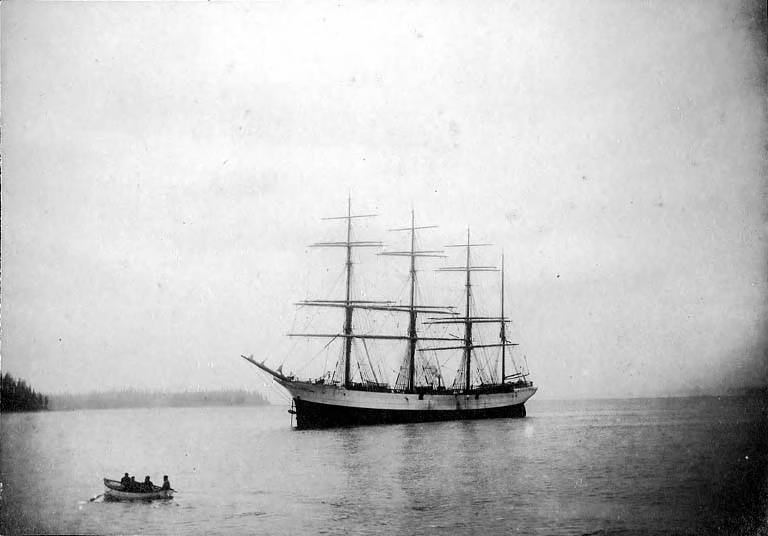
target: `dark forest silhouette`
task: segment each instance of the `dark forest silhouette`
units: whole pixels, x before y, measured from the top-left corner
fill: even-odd
[[[38,411],[48,409],[49,398],[37,392],[26,384],[25,380],[13,378],[9,373],[5,373],[0,376],[1,385],[0,390],[0,412],[28,411]]]
[[[117,391],[95,392],[80,394],[58,394],[50,395],[50,405],[53,410],[139,408],[170,407],[232,406],[251,406],[268,404],[267,400],[259,394],[243,390],[191,391],[173,393],[144,390],[128,389]]]

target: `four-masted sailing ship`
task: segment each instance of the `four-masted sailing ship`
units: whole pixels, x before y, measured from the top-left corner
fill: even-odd
[[[502,254],[501,281],[500,316],[479,316],[474,314],[472,274],[478,272],[498,272],[498,268],[471,264],[471,248],[491,244],[472,244],[468,229],[466,243],[447,246],[466,249],[464,265],[436,269],[445,272],[461,272],[465,274],[464,306],[462,314],[453,307],[416,304],[416,259],[426,257],[444,257],[442,251],[416,250],[416,231],[436,226],[416,226],[412,210],[410,226],[391,230],[410,232],[410,249],[403,251],[385,251],[378,254],[410,258],[410,303],[353,299],[353,249],[358,248],[380,248],[382,242],[352,240],[352,220],[374,216],[369,214],[353,215],[349,199],[347,214],[329,220],[346,220],[346,241],[314,243],[310,246],[346,249],[346,296],[340,300],[307,299],[296,304],[302,306],[336,308],[345,312],[342,333],[292,333],[288,336],[341,339],[344,348],[333,376],[302,380],[247,356],[241,356],[270,375],[291,394],[292,404],[290,412],[295,414],[298,429],[350,425],[416,422],[526,416],[524,403],[538,390],[529,379],[527,370],[519,370],[513,361],[513,373],[507,374],[508,349],[516,344],[507,340],[506,327],[510,320],[504,314],[504,267]],[[401,341],[408,345],[395,385],[391,385],[373,373],[367,378],[358,365],[359,377],[352,377],[353,341],[360,340],[367,354],[366,341],[378,339]],[[353,327],[353,315],[360,310],[408,314],[408,333],[398,334],[363,333]],[[444,384],[438,361],[435,365],[421,363],[417,374],[417,355],[440,351],[461,351],[461,360],[453,383],[449,386]],[[471,372],[477,348],[500,348],[498,368],[490,374],[475,363],[476,375]],[[473,328],[479,324],[500,324],[499,342],[479,345],[473,337]],[[426,336],[422,332],[426,326],[463,326],[463,337]]]

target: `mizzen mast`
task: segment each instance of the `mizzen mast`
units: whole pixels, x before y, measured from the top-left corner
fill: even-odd
[[[463,358],[464,390],[470,390],[472,382],[471,373],[472,352],[474,348],[495,347],[501,346],[503,347],[513,345],[504,340],[499,344],[488,344],[476,345],[473,341],[473,323],[492,323],[499,322],[503,325],[510,321],[504,317],[489,317],[473,316],[471,304],[472,300],[472,291],[471,272],[494,272],[498,271],[497,267],[472,265],[470,252],[472,247],[487,246],[492,244],[476,243],[471,243],[470,230],[467,228],[467,244],[448,245],[444,247],[459,247],[466,248],[466,260],[464,266],[459,266],[439,268],[438,271],[457,271],[466,273],[465,291],[466,295],[465,316],[461,317],[431,319],[430,324],[443,324],[460,323],[464,325],[465,329],[464,337],[462,346],[427,348],[421,350],[452,350],[459,349],[463,350]]]
[[[500,383],[505,384],[505,361],[506,353],[505,355],[506,343],[506,333],[505,331],[506,323],[501,321],[500,326],[501,354],[501,372]],[[504,316],[504,254],[502,250],[501,275],[501,309],[500,313],[503,320]]]

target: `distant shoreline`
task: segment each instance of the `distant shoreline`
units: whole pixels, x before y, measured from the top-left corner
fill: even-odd
[[[699,398],[733,398],[756,397],[764,397],[768,398],[768,386],[766,387],[751,387],[740,389],[736,389],[722,393],[689,393],[654,395],[644,395],[619,397],[615,396],[585,397],[571,397],[571,398],[552,396],[539,396],[534,399],[537,401],[559,401],[563,402],[582,401],[600,401],[633,400],[653,400]]]
[[[199,407],[247,407],[269,405],[268,400],[258,393],[242,390],[191,391],[177,392],[167,392],[136,390],[93,392],[77,394],[63,394],[49,395],[49,409],[55,411],[79,410],[84,409],[137,409]]]

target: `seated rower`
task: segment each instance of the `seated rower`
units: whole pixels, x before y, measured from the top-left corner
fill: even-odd
[[[131,479],[130,478],[127,472],[126,472],[120,481],[123,488],[126,492],[129,488]]]
[[[149,492],[155,491],[154,490],[154,486],[152,482],[151,481],[149,476],[145,476],[145,480],[142,484],[142,491]]]
[[[127,491],[134,492],[138,492],[140,487],[138,482],[135,481],[135,476],[131,476],[130,479],[129,485]]]
[[[171,486],[167,475],[164,475],[163,479],[163,483],[161,487],[162,490],[170,490],[171,488]]]

